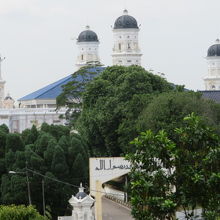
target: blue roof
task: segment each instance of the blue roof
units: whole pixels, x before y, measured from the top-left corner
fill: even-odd
[[[20,101],[37,100],[41,100],[56,99],[56,97],[60,95],[62,91],[63,91],[62,86],[73,80],[72,75],[73,74],[66,76],[66,77],[59,80],[38,90],[23,97],[17,100]],[[104,67],[94,67],[96,68],[92,68],[88,69],[88,72],[97,72],[97,74],[103,71],[104,69]],[[79,75],[75,80],[77,80],[81,81],[82,79],[83,78]]]
[[[207,90],[203,91],[198,91],[203,94],[202,95],[203,98],[212,100],[218,103],[220,103],[220,90]]]

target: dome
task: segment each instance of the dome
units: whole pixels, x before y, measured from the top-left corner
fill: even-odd
[[[10,100],[14,101],[12,97],[11,97],[9,93],[8,93],[6,97],[5,96],[4,100]]]
[[[84,187],[83,187],[81,182],[79,189],[79,192],[74,196],[78,199],[82,199],[86,197],[87,195],[84,191]]]
[[[207,55],[208,57],[219,56],[220,56],[220,40],[218,39],[217,39],[214,45],[210,46],[208,50]]]
[[[117,19],[114,24],[114,29],[122,29],[131,28],[138,29],[138,25],[136,19],[133,17],[129,15],[128,16],[128,11],[126,10],[124,10],[124,15],[123,15],[118,18]]]
[[[87,30],[84,31],[80,33],[78,38],[77,41],[80,42],[97,42],[99,41],[98,38],[97,34],[93,31],[89,29],[89,26],[86,27]]]
[[[84,192],[78,192],[75,197],[78,199],[82,199],[86,197],[88,195]]]

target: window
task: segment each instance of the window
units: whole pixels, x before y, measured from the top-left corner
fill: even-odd
[[[122,60],[120,60],[117,62],[122,63]]]
[[[121,44],[119,42],[118,48],[119,46],[119,50],[121,50]]]
[[[211,88],[214,89],[215,89],[215,85],[212,85]]]
[[[129,63],[133,62],[131,60],[127,60],[128,64]]]
[[[84,56],[82,54],[81,56],[81,60],[83,60]]]
[[[130,38],[130,36],[127,36],[127,38]]]
[[[128,43],[128,49],[131,49],[130,43]]]

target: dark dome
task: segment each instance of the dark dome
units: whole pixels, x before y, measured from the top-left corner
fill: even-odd
[[[124,10],[124,15],[123,15],[116,19],[118,20],[115,21],[114,28],[115,29],[120,29],[133,28],[138,29],[138,25],[136,19],[133,17],[129,15],[128,16],[128,11],[126,10]]]
[[[209,47],[207,54],[208,57],[216,56],[220,56],[220,40],[218,39],[217,39],[215,44]]]
[[[86,197],[88,195],[84,192],[78,192],[75,197],[78,199],[82,199]]]
[[[88,29],[84,31],[80,33],[80,34],[77,40],[79,42],[97,42],[99,41],[98,38],[97,34],[93,31],[89,30],[89,26],[85,27]]]
[[[7,96],[3,99],[6,100],[13,100],[13,99],[8,93]]]

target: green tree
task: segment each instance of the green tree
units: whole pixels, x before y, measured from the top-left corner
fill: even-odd
[[[174,87],[164,79],[158,76],[153,75],[141,67],[137,66],[124,67],[122,66],[114,66],[107,68],[97,77],[89,83],[87,84],[85,92],[83,94],[83,106],[81,114],[77,124],[76,128],[85,140],[93,154],[97,156],[100,155],[108,155],[117,156],[131,149],[128,149],[128,143],[137,135],[136,126],[136,120],[143,109],[151,100],[153,96],[166,91],[174,90]]]
[[[66,115],[66,119],[72,123],[76,123],[75,122],[79,115],[82,107],[82,103],[81,101],[82,97],[82,93],[84,92],[86,84],[89,82],[103,70],[103,68],[98,66],[88,66],[80,68],[77,72],[76,72],[72,74],[72,80],[63,86],[63,90],[61,94],[56,98],[58,108],[63,106],[67,107]]]
[[[39,220],[44,220],[48,219],[44,217],[39,214],[36,209],[35,209],[31,206],[26,207],[22,205],[18,206],[12,205],[10,206],[0,206],[0,219],[3,220]]]
[[[12,150],[14,152],[16,152],[18,150],[23,150],[24,146],[24,144],[21,138],[20,134],[15,133],[11,133],[7,135],[6,144],[6,152],[9,152],[7,151]]]
[[[149,130],[140,134],[132,143],[137,152],[128,154],[127,157],[131,162],[132,166],[131,173],[131,193],[132,213],[135,219],[144,219],[148,220],[161,219],[175,219],[174,214],[179,209],[183,210],[187,219],[191,219],[194,214],[195,208],[201,207],[203,210],[203,214],[206,219],[216,219],[219,217],[220,199],[220,192],[219,188],[220,180],[220,166],[219,162],[220,150],[220,141],[219,136],[215,134],[214,130],[206,125],[198,116],[192,114],[184,118],[184,123],[182,127],[175,129],[176,138],[174,142],[170,139],[165,131],[161,130],[156,134]]]
[[[214,126],[220,133],[220,105],[210,100],[203,99],[200,93],[190,91],[190,92],[184,91],[186,92],[173,92],[163,93],[155,96],[151,103],[144,108],[142,112],[139,116],[137,124],[137,129],[139,132],[144,131],[150,129],[155,132],[157,132],[162,129],[166,130],[170,137],[173,137],[175,132],[174,133],[174,128],[182,126],[183,122],[182,118],[191,113],[191,112],[195,112],[196,114],[201,116],[208,124]]]

